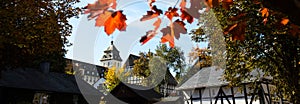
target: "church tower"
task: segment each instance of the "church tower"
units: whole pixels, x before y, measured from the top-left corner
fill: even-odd
[[[114,47],[113,41],[111,41],[111,45],[104,51],[104,55],[103,56],[100,60],[100,61],[102,64],[102,66],[110,68],[110,67],[115,66],[117,68],[121,68],[121,64],[122,60],[119,54],[119,52],[115,46]]]

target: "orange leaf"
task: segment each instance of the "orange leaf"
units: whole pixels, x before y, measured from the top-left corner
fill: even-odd
[[[233,4],[233,0],[223,0],[222,3],[222,7],[227,10],[229,10],[231,4],[232,5]]]
[[[247,24],[246,26],[246,21],[242,21],[238,23],[237,23],[226,28],[224,34],[227,35],[228,33],[232,34],[231,39],[234,40],[241,40],[241,41],[245,40],[245,32],[246,28]]]
[[[185,10],[186,6],[186,0],[182,0],[180,4],[180,8],[184,10]]]
[[[113,12],[111,11],[106,11],[102,14],[101,14],[97,17],[95,25],[98,26],[104,26],[104,25],[106,21],[111,15]]]
[[[264,18],[263,21],[263,22],[265,26],[268,20],[268,18]]]
[[[289,21],[289,19],[287,18],[282,18],[281,23],[281,24],[286,25]]]
[[[113,8],[114,9],[116,9],[116,4],[117,6],[116,0],[97,0],[102,2],[101,3],[105,4]]]
[[[209,9],[219,5],[219,0],[205,0],[205,3],[207,7],[206,11],[210,10]]]
[[[187,13],[188,13],[193,17],[197,19],[200,18],[200,14],[199,10],[203,9],[205,7],[202,5],[201,4],[199,1],[200,0],[190,0],[190,5],[191,3],[190,8],[187,8],[185,9]]]
[[[180,16],[182,20],[186,20],[189,21],[187,22],[191,24],[192,23],[194,18],[184,10],[182,9],[180,9],[182,14]]]
[[[154,22],[153,26],[155,26],[154,31],[157,31],[160,26],[161,23],[161,19],[159,18]]]
[[[180,15],[177,13],[177,10],[179,9],[170,7],[169,6],[168,11],[165,12],[165,14],[171,21],[173,17],[176,17]]]
[[[147,35],[142,36],[140,40],[140,43],[142,43],[142,46],[144,44],[154,37],[157,33],[156,31],[157,31],[160,26],[161,22],[161,20],[159,17],[153,24],[154,28],[155,26],[154,30],[147,31],[146,34]]]
[[[152,30],[149,31],[148,32],[147,30],[146,35],[142,36],[140,40],[140,43],[143,45],[144,44],[154,37],[154,36],[158,33]]]
[[[269,16],[269,12],[268,8],[262,8],[260,12],[261,12],[262,16],[263,18],[264,16],[264,18]]]
[[[87,10],[84,11],[84,14],[86,14],[90,13],[90,15],[88,15],[88,19],[92,19],[96,17],[100,14],[101,14],[106,10],[110,7],[109,6],[105,4],[103,4],[98,1],[97,1],[93,4],[89,4],[83,8]]]
[[[110,7],[114,9],[116,9],[116,0],[97,0],[96,2],[92,4],[89,4],[83,8],[87,10],[84,11],[84,14],[86,14],[90,13],[90,15],[88,15],[88,18],[89,20],[99,16],[102,14],[104,14]]]
[[[105,21],[104,25],[104,29],[107,34],[108,35],[112,34],[115,30],[116,28],[121,31],[125,31],[126,29],[127,24],[126,23],[125,21],[127,20],[126,16],[121,12],[123,11],[117,11],[113,13],[112,13],[110,17]]]
[[[224,34],[226,35],[235,28],[237,28],[235,27],[239,24],[236,23],[236,24],[229,26],[225,29]]]
[[[140,20],[140,21],[144,21],[152,19],[159,16],[161,14],[151,11],[147,11],[147,13],[148,14],[144,15],[143,16]]]
[[[140,21],[144,21],[152,19],[159,16],[161,13],[162,15],[162,10],[156,8],[156,6],[154,5],[151,11],[147,11],[147,13],[148,14],[144,15],[143,16],[140,20]]]
[[[181,32],[182,34],[186,34],[187,33],[187,29],[185,27],[185,23],[184,22],[179,20],[178,18],[173,24],[174,28],[174,35],[176,39],[179,39],[180,37]]]
[[[163,34],[163,38],[162,36],[161,41],[162,43],[169,42],[169,45],[172,47],[174,47],[174,38],[179,39],[180,37],[181,32],[182,34],[186,34],[187,32],[186,28],[185,27],[184,28],[185,24],[184,22],[179,20],[178,18],[175,22],[170,24],[170,26],[166,26],[168,27],[162,29],[161,31]]]
[[[169,46],[173,48],[174,48],[175,45],[174,40],[174,36],[169,35],[171,34],[168,34],[164,35],[161,39],[161,43],[164,43],[169,42]]]
[[[148,3],[151,8],[152,8],[152,4],[157,0],[148,0]]]

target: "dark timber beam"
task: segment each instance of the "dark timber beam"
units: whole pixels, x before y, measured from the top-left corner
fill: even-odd
[[[209,94],[210,104],[212,104],[212,98],[211,93],[211,89],[209,87]]]
[[[245,103],[245,104],[249,104],[248,103],[247,93],[246,84],[243,84],[244,90]]]
[[[234,91],[233,87],[231,87],[231,91],[233,104],[235,104],[235,102]]]
[[[270,94],[269,83],[266,83],[267,88],[268,92],[268,96],[269,98],[270,104],[272,104],[272,99]]]
[[[200,100],[200,104],[202,104],[202,96],[201,89],[199,89],[199,94]]]

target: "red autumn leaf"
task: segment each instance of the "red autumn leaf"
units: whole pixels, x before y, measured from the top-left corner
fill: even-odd
[[[140,20],[140,21],[144,21],[152,19],[159,16],[161,13],[162,15],[162,10],[158,9],[156,9],[158,8],[154,5],[151,11],[147,11],[147,13],[148,14],[144,15],[143,16]]]
[[[210,10],[209,9],[219,5],[219,0],[205,0],[205,4],[207,7],[206,6],[206,11]]]
[[[142,36],[140,40],[140,43],[143,45],[151,39],[158,33],[152,30],[150,30],[146,32],[146,35]]]
[[[90,15],[88,15],[88,19],[92,19],[96,17],[100,14],[101,14],[106,10],[110,7],[109,6],[105,4],[103,4],[98,1],[97,1],[93,4],[89,4],[85,7],[83,8],[87,10],[84,11],[84,14],[86,14],[90,13]]]
[[[155,31],[157,31],[160,26],[161,22],[161,19],[159,18],[154,22],[153,26],[155,27],[154,30]]]
[[[230,9],[230,5],[234,4],[233,3],[233,0],[223,0],[222,2],[222,6],[224,9],[229,10]]]
[[[200,14],[199,10],[200,10],[205,7],[202,5],[201,6],[201,1],[205,1],[204,0],[198,1],[200,0],[190,0],[190,5],[191,3],[190,8],[187,8],[185,9],[187,13],[191,15],[193,17],[197,19],[200,18]]]
[[[168,34],[164,35],[161,39],[161,43],[164,43],[169,42],[169,46],[173,48],[175,45],[174,41],[174,37],[172,35]]]
[[[240,22],[227,27],[224,32],[225,35],[229,34],[228,33],[232,34],[231,39],[234,40],[238,40],[242,41],[245,40],[245,32],[246,28],[247,24],[246,26],[246,21],[242,21]]]
[[[184,10],[183,9],[179,9],[181,10],[181,15],[180,16],[182,20],[187,20],[187,22],[191,24],[192,23],[194,18],[188,13]]]
[[[253,0],[252,2],[255,4],[261,4],[260,0]]]
[[[162,29],[161,32],[163,33],[163,37],[161,38],[161,42],[164,43],[169,42],[170,47],[174,47],[174,38],[176,38],[178,40],[180,37],[181,32],[182,34],[186,34],[187,33],[187,29],[183,26],[185,26],[185,23],[184,22],[179,20],[178,18],[175,22],[170,24],[170,26],[166,26],[168,27]]]
[[[260,11],[263,18],[265,18],[269,16],[269,12],[268,8],[262,8]]]
[[[101,27],[99,26],[104,26],[105,23],[107,19],[111,16],[113,12],[111,11],[105,11],[105,12],[101,14],[97,17],[95,25]]]
[[[151,8],[152,8],[152,4],[157,0],[148,0],[148,3]]]
[[[186,0],[182,0],[180,4],[180,8],[184,10],[186,9]]]
[[[140,43],[142,43],[142,46],[144,44],[154,37],[157,33],[156,31],[157,31],[160,26],[161,22],[161,19],[159,18],[153,23],[154,29],[154,30],[147,31],[146,34],[147,35],[142,36],[140,40]]]
[[[180,38],[180,34],[186,34],[187,33],[187,29],[185,27],[185,23],[184,22],[179,20],[178,18],[173,24],[174,28],[174,35],[176,39],[179,39]]]
[[[180,15],[177,13],[178,9],[176,8],[169,7],[168,9],[169,10],[165,12],[165,14],[171,21],[173,17],[176,17]]]
[[[281,24],[286,25],[289,21],[289,19],[287,18],[282,18],[281,23]]]
[[[99,0],[97,1],[101,1],[99,2],[107,5],[113,8],[114,9],[116,9],[117,4],[116,0]]]
[[[104,25],[104,29],[107,34],[108,35],[112,34],[115,30],[116,28],[121,31],[125,31],[126,29],[127,24],[126,23],[125,21],[127,20],[126,16],[121,12],[123,11],[117,11],[113,13],[112,13],[110,17],[105,21]]]
[[[84,14],[86,14],[90,13],[91,14],[87,16],[89,17],[87,18],[92,19],[103,13],[107,10],[108,10],[109,7],[113,7],[111,8],[116,9],[116,0],[100,0],[96,1],[96,2],[92,4],[89,4],[83,8],[87,10],[84,11]]]
[[[268,8],[262,8],[260,11],[263,18],[263,21],[261,21],[265,24],[263,25],[266,25],[266,23],[268,20],[269,12]]]

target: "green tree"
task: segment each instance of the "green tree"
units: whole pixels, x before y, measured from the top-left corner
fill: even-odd
[[[135,75],[144,77],[148,77],[151,73],[150,69],[149,68],[149,62],[151,58],[152,58],[154,54],[153,53],[149,51],[149,52],[146,53],[142,52],[139,53],[139,59],[135,60],[134,59],[133,74]]]
[[[224,34],[225,39],[220,41],[226,41],[226,61],[225,80],[231,81],[231,85],[238,85],[245,80],[250,80],[250,72],[257,68],[263,72],[264,72],[265,76],[272,76],[273,78],[272,82],[276,87],[287,99],[295,104],[300,103],[300,61],[299,63],[300,55],[300,35],[299,26],[293,23],[293,21],[289,21],[289,16],[275,9],[270,8],[266,8],[264,4],[256,0],[252,1],[236,0],[232,4],[227,10],[222,8],[222,4],[215,6],[207,12],[202,13],[199,25],[200,28],[193,31],[193,39],[197,41],[203,37],[203,39],[207,39],[212,44],[219,42],[213,39],[214,33]],[[217,25],[220,25],[224,33],[221,33],[216,29]],[[216,16],[218,21],[212,22],[211,16]]]
[[[165,44],[161,44],[155,49],[155,53],[150,52],[146,53],[140,53],[140,59],[134,61],[134,65],[135,63],[133,70],[135,75],[139,76],[148,77],[151,73],[150,69],[149,68],[149,61],[155,56],[160,58],[165,65],[163,66],[166,66],[167,70],[169,70],[173,69],[174,72],[176,72],[176,76],[177,80],[181,77],[181,73],[184,71],[185,65],[185,61],[184,54],[181,50],[181,49],[177,47],[171,48],[167,47],[167,45]],[[153,68],[155,67],[154,65]],[[157,64],[159,64],[158,62]]]
[[[194,64],[186,69],[184,73],[182,73],[182,77],[179,81],[179,84],[182,84],[183,83],[196,73],[204,67],[208,67],[212,65],[212,61],[211,50],[206,48],[193,47],[189,54],[189,61],[190,63],[194,63],[194,61],[196,61],[195,64]]]
[[[78,0],[61,0],[57,1],[47,0],[5,0],[0,3],[0,29],[1,33],[0,38],[0,66],[1,66],[0,70],[7,68],[24,67],[38,67],[38,64],[43,61],[47,61],[51,63],[51,70],[54,71],[64,72],[65,61],[64,56],[66,52],[65,46],[71,45],[66,38],[71,35],[72,26],[68,23],[68,19],[75,17],[80,13],[80,9],[73,6],[80,1]]]
[[[158,45],[155,51],[156,53],[155,55],[160,57],[164,60],[165,60],[167,65],[167,69],[170,70],[172,69],[174,73],[175,72],[176,72],[176,76],[175,76],[177,80],[181,77],[182,77],[182,72],[184,72],[184,69],[186,65],[185,63],[185,59],[183,51],[178,47],[174,47],[174,48],[167,47],[167,45],[165,44],[161,44],[159,45]]]
[[[106,88],[108,91],[112,91],[120,82],[122,80],[125,78],[127,78],[128,75],[129,74],[124,72],[125,69],[123,68],[118,69],[114,66],[110,68],[109,68],[107,72],[105,74],[105,79],[106,79],[104,83]]]

